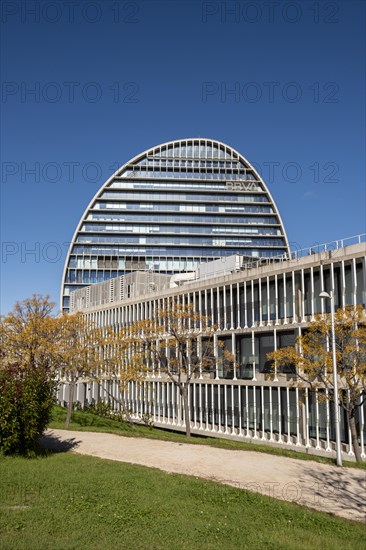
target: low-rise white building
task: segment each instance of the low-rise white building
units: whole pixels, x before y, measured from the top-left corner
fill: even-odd
[[[218,260],[192,272],[191,277],[175,277],[171,286],[171,277],[150,272],[136,272],[71,293],[70,306],[72,311],[81,311],[99,327],[122,327],[136,321],[151,318],[171,297],[180,296],[183,301],[210,318],[216,328],[215,337],[223,341],[236,358],[234,365],[225,369],[218,360],[215,372],[204,374],[194,379],[190,389],[190,420],[193,433],[282,445],[321,454],[334,454],[335,439],[332,402],[320,399],[318,393],[292,386],[293,373],[278,366],[274,379],[270,379],[267,353],[276,349],[293,345],[316,314],[329,312],[329,304],[318,295],[324,291],[334,293],[336,308],[359,304],[366,305],[366,239],[363,235],[356,238],[298,252],[291,255],[253,260],[239,256]],[[155,426],[184,430],[184,425],[181,400],[178,389],[165,375],[157,370],[142,382],[131,382],[127,394],[128,407],[136,421],[149,414]],[[107,399],[107,394],[97,383],[79,382],[76,399],[82,403]],[[363,457],[366,457],[366,406],[359,409],[357,421]],[[347,419],[342,414],[341,423],[342,450],[346,454],[353,455]],[[118,396],[119,388],[116,380],[106,380],[102,383],[109,386],[109,394]],[[60,401],[67,400],[67,383],[60,388]]]

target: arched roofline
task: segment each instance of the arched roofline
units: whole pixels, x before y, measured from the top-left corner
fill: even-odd
[[[87,214],[92,206],[99,196],[119,174],[130,165],[139,161],[146,157],[158,148],[174,145],[182,142],[193,141],[204,141],[221,146],[234,152],[238,157],[256,176],[263,186],[265,191],[268,195],[275,214],[278,218],[282,229],[288,253],[290,253],[290,249],[288,240],[284,225],[276,204],[267,186],[260,175],[251,163],[241,154],[237,150],[221,141],[215,139],[203,137],[188,137],[161,143],[145,150],[129,160],[115,171],[98,190],[93,197],[86,208],[74,233],[68,249],[62,276],[62,282],[60,292],[60,300],[61,312],[63,308],[63,290],[64,290],[66,274],[70,258],[71,252],[78,234]]]

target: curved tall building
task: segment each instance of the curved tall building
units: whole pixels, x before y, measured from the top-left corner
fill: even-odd
[[[238,254],[253,257],[277,256],[289,251],[288,241],[278,210],[264,182],[247,160],[231,147],[215,140],[196,138],[168,142],[149,149],[130,160],[110,177],[90,202],[77,227],[66,259],[61,290],[62,309],[68,312],[70,291],[136,270],[151,270],[168,274],[194,270],[199,263],[229,255]]]

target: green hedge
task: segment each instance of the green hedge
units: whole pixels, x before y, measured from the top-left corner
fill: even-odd
[[[0,451],[5,454],[29,454],[35,451],[38,439],[51,419],[52,408],[55,401],[55,381],[45,369],[25,368],[17,364],[12,364],[0,370]]]

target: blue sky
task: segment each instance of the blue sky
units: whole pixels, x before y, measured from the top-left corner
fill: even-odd
[[[291,244],[304,247],[366,232],[365,169],[365,3],[361,1],[331,2],[302,1],[288,2],[152,1],[120,2],[113,1],[39,2],[3,2],[2,7],[2,38],[1,241],[1,312],[6,313],[16,301],[36,293],[49,294],[57,304],[67,247],[84,210],[96,192],[115,169],[140,152],[164,141],[195,136],[215,138],[235,148],[259,169],[278,206]]]

